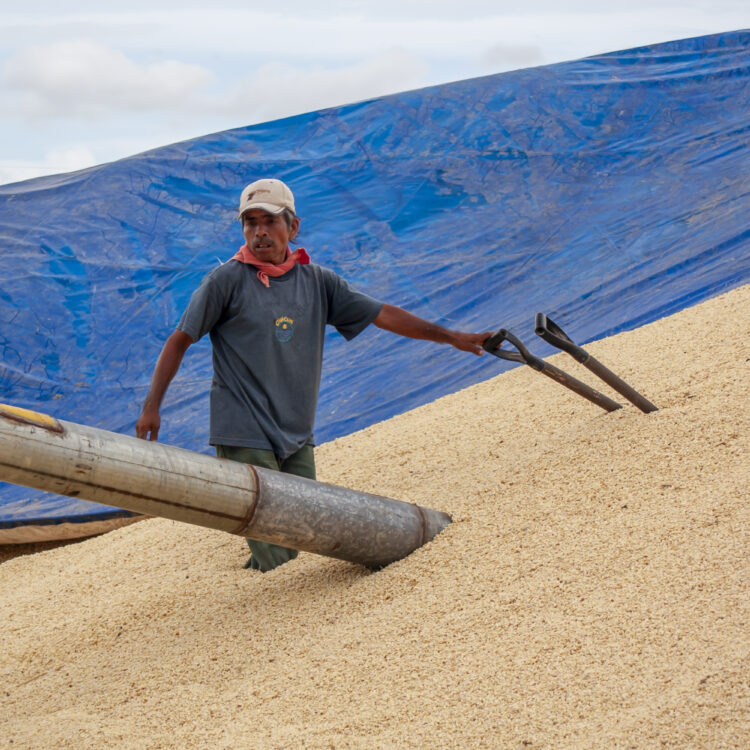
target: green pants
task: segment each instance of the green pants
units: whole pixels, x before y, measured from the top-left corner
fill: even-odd
[[[281,460],[272,451],[252,448],[216,445],[217,456],[223,458],[312,479],[316,479],[313,445],[306,445],[287,459]],[[292,549],[252,539],[246,539],[252,553],[246,567],[264,572],[269,571],[297,557],[298,552]]]

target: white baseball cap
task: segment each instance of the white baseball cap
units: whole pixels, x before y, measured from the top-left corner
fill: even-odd
[[[275,215],[281,214],[286,208],[296,215],[293,193],[286,184],[276,179],[260,179],[246,186],[242,191],[239,208],[239,219],[247,211],[253,209],[259,209]]]

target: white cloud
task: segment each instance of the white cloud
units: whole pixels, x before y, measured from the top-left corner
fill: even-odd
[[[23,95],[22,101],[28,114],[44,115],[87,116],[124,110],[146,110],[180,108],[185,100],[212,81],[212,73],[197,65],[170,60],[147,64],[138,64],[120,51],[91,40],[63,40],[44,46],[33,46],[22,51],[6,62],[3,71],[3,78],[7,87],[21,91]]]
[[[80,145],[66,147],[49,150],[42,161],[34,162],[10,159],[3,159],[0,163],[0,184],[17,182],[39,176],[64,173],[94,166],[97,162],[93,153],[87,147]]]
[[[489,68],[503,68],[508,66],[527,67],[541,64],[544,58],[541,47],[529,44],[525,45],[518,44],[498,43],[484,50],[479,57],[480,64]]]
[[[358,63],[333,69],[320,66],[303,67],[277,61],[264,64],[226,93],[223,101],[218,100],[214,103],[217,110],[245,117],[249,121],[263,121],[338,105],[417,87],[423,84],[429,66],[419,57],[402,50],[392,50]]]
[[[139,64],[121,51],[90,40],[65,40],[45,46],[38,45],[23,50],[8,61],[3,68],[3,80],[7,88],[14,91],[25,116],[35,118],[100,116],[105,114],[158,112],[185,113],[203,117],[211,113],[221,116],[237,116],[242,124],[281,117],[381,95],[424,85],[429,66],[417,55],[402,50],[392,49],[353,63],[342,62],[304,66],[273,59],[257,67],[250,66],[252,73],[228,82],[223,89],[209,88],[218,79],[201,66],[174,61]]]

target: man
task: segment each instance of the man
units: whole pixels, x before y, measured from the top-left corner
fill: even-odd
[[[403,336],[446,344],[481,356],[483,342],[491,333],[470,334],[452,331],[421,319],[400,308],[382,303],[351,288],[338,274],[311,263],[303,247],[291,253],[288,243],[296,237],[300,224],[291,190],[280,180],[261,179],[246,186],[241,195],[239,213],[245,244],[230,261],[209,272],[193,295],[174,333],[169,336],[155,366],[151,386],[135,428],[138,438],[157,440],[160,423],[159,409],[168,386],[178,370],[186,349],[208,332],[212,343],[213,377],[210,396],[210,441],[219,456],[314,479],[313,426],[320,382],[325,325],[332,325],[349,340],[371,324]],[[252,555],[246,566],[266,572],[297,556],[296,550],[248,539]]]

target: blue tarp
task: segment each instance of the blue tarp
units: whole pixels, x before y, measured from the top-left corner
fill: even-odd
[[[235,252],[242,239],[235,212],[240,189],[262,175],[280,177],[293,188],[302,220],[301,241],[316,262],[331,267],[364,291],[449,327],[480,331],[508,327],[544,356],[551,351],[533,335],[534,313],[544,310],[581,343],[644,324],[750,281],[750,31],[741,31],[679,41],[423,89],[206,136],[79,172],[0,187],[0,336],[2,401],[82,423],[132,435],[157,355],[203,275]],[[495,357],[476,358],[441,346],[399,339],[372,327],[351,343],[330,332],[315,436],[321,443],[498,374],[503,365]],[[191,348],[166,398],[161,441],[207,452],[210,346],[207,340]],[[112,509],[0,484],[0,525],[106,516]]]

